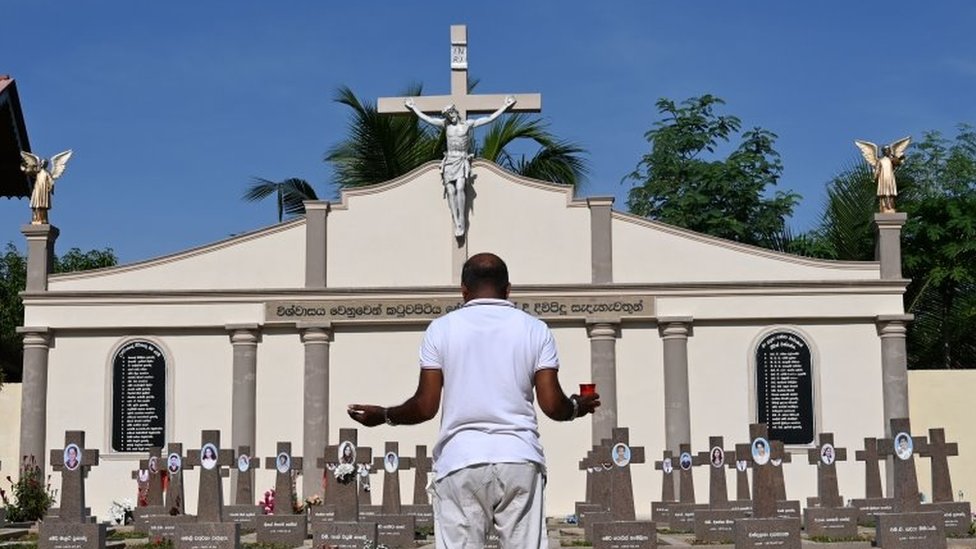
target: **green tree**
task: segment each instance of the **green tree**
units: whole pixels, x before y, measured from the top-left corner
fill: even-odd
[[[290,178],[277,182],[262,178],[254,178],[252,185],[247,188],[243,196],[244,201],[252,202],[264,200],[270,196],[274,196],[276,201],[278,223],[282,221],[284,215],[299,215],[305,213],[304,200],[318,200],[317,194],[312,186],[306,180],[295,178]]]
[[[23,325],[24,317],[23,305],[19,294],[26,286],[27,259],[12,243],[8,243],[5,251],[0,257],[0,373],[9,381],[18,381],[22,378],[23,350],[21,337],[16,332],[16,327]],[[56,273],[79,271],[114,266],[118,261],[112,249],[82,251],[77,248],[73,248],[55,259],[53,269]]]
[[[768,197],[769,188],[777,184],[782,171],[779,155],[773,147],[777,135],[758,127],[743,132],[739,144],[724,159],[718,156],[717,149],[730,144],[741,128],[741,119],[731,115],[718,114],[715,109],[725,103],[720,98],[708,94],[678,103],[662,98],[655,104],[664,118],[644,135],[652,148],[625,179],[636,183],[629,193],[628,207],[632,213],[704,233],[744,243],[772,247],[782,240],[786,218],[790,216],[799,198],[796,193],[778,191]]]

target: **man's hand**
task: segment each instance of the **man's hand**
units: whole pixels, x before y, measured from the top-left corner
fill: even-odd
[[[594,413],[595,409],[599,407],[601,403],[599,399],[600,397],[598,393],[594,393],[586,396],[573,395],[578,400],[579,406],[579,412],[577,417],[581,417],[590,414]]]
[[[373,427],[384,423],[384,408],[379,406],[372,405],[352,404],[347,407],[347,412],[352,419],[367,427]]]
[[[514,96],[508,95],[510,96],[506,96],[505,101],[505,105],[506,107],[510,107],[516,103],[516,100]]]
[[[413,110],[415,107],[415,103],[413,98],[407,98],[404,103],[407,108]]]

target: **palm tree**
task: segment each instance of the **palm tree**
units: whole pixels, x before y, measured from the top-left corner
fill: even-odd
[[[284,215],[300,215],[305,213],[304,200],[318,200],[315,190],[307,181],[297,178],[290,178],[277,182],[262,178],[254,178],[252,184],[246,190],[242,198],[249,202],[259,201],[273,195],[276,199],[278,222],[282,221]]]

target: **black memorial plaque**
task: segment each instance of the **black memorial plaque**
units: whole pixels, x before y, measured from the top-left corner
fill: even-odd
[[[786,444],[811,444],[814,440],[811,356],[809,345],[797,334],[785,330],[768,334],[756,348],[757,399],[758,422],[768,425],[768,437],[772,440],[779,440]]]
[[[164,354],[155,344],[140,339],[126,343],[113,356],[112,449],[121,452],[141,452],[153,447],[163,447],[165,442],[165,409],[166,364]]]

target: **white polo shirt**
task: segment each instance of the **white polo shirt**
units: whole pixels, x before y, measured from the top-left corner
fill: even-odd
[[[485,463],[535,462],[544,465],[545,459],[539,437],[534,400],[534,376],[537,370],[545,368],[558,369],[558,356],[552,334],[545,323],[515,308],[511,302],[498,299],[476,299],[468,302],[461,308],[433,321],[427,329],[420,351],[420,368],[442,369],[444,382],[440,435],[433,449],[434,469],[437,480],[466,466]]]

